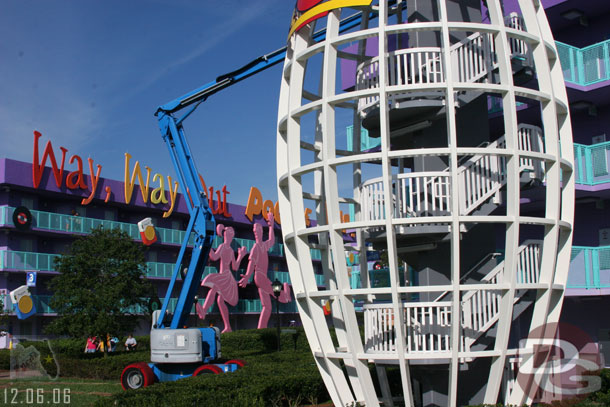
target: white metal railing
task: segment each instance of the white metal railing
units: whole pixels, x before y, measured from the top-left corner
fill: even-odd
[[[487,264],[487,262],[501,255],[501,253],[493,252],[486,255],[470,269],[460,277],[460,283],[464,283],[470,275],[477,271],[480,271],[483,266]],[[451,291],[446,291],[439,296],[433,301],[436,302],[443,300],[447,295],[451,293]]]
[[[405,352],[409,353],[428,352],[447,352],[451,350],[451,302],[423,302],[419,303],[403,303],[402,307],[405,324],[403,332],[405,339]],[[367,352],[382,353],[391,353],[396,352],[396,328],[397,320],[394,316],[394,312],[390,304],[366,304],[364,308],[365,326],[365,348]]]
[[[392,177],[391,193],[392,199],[392,218],[402,218],[428,216],[440,216],[450,212],[450,188],[451,178],[448,169],[438,172],[423,172],[398,174]],[[506,182],[506,160],[503,155],[477,154],[470,157],[460,165],[457,176],[460,195],[459,199],[460,215],[467,215],[498,193]],[[386,216],[383,183],[382,178],[377,178],[366,181],[361,187],[362,220],[384,220]],[[517,135],[519,151],[527,152],[544,152],[544,141],[541,129],[535,126],[520,124]],[[520,172],[529,171],[534,173],[537,179],[542,179],[544,171],[543,162],[521,156],[519,160]],[[503,136],[487,146],[488,149],[505,149],[505,138]]]
[[[388,70],[389,86],[403,86],[440,83],[445,81],[440,56],[440,47],[423,47],[397,50],[388,53]],[[360,64],[357,69],[356,90],[377,88],[379,84],[379,57],[377,56]],[[364,110],[376,104],[379,99],[378,94],[359,99],[359,112],[364,114]],[[406,98],[406,93],[388,95],[389,107],[395,106],[396,101]]]
[[[528,45],[525,41],[512,37],[508,39],[512,57],[521,57],[519,58],[530,60],[531,57]],[[505,17],[505,25],[510,28],[521,31],[525,31],[525,27],[523,17],[513,12],[509,16]]]
[[[437,47],[422,47],[397,50],[387,53],[388,79],[388,86],[403,86],[440,83],[445,80],[444,69],[441,61],[441,49]],[[451,64],[455,71],[456,81],[470,83],[488,79],[493,70],[497,68],[497,56],[492,33],[483,33],[477,32],[452,45],[450,49]],[[359,64],[357,70],[356,90],[377,88],[379,84],[379,55]],[[528,45],[524,41],[509,36],[509,46],[512,57],[530,61]],[[364,118],[369,109],[378,103],[379,98],[376,94],[360,99],[358,103],[358,111]],[[505,19],[505,26],[523,31],[523,20],[519,15],[513,13]],[[408,93],[388,94],[388,100],[390,108],[406,98],[411,97]]]
[[[542,131],[540,127],[524,124],[520,124],[518,130],[518,147],[520,151],[531,152],[545,153],[545,146]],[[519,163],[521,171],[529,171],[535,174],[535,178],[542,180],[544,176],[544,163],[538,160],[534,160],[530,158],[520,157]]]
[[[506,172],[505,157],[497,155],[479,154],[473,156],[458,169],[457,179],[460,193],[459,206],[461,215],[466,215],[470,213],[475,209],[499,192],[502,187],[506,182]],[[505,148],[505,139],[504,136],[488,145],[487,149]]]
[[[503,377],[504,385],[504,401],[505,405],[509,405],[509,398],[515,386],[516,379],[518,371],[519,361],[520,358],[512,356],[514,357],[506,357],[505,370]]]
[[[498,319],[501,296],[500,292],[496,290],[472,290],[466,292],[462,298],[462,325],[465,334],[466,350],[485,332],[493,326]],[[517,257],[517,284],[534,284],[539,281],[540,267],[539,269],[540,259],[541,241],[528,241],[519,247]],[[494,268],[481,281],[492,285],[501,282],[505,262],[503,261]],[[515,296],[515,302],[519,300],[522,294],[517,292]]]
[[[392,179],[392,218],[405,218],[417,216],[436,216],[448,213],[450,201],[450,175],[446,172],[420,172],[394,175]],[[363,217],[367,220],[376,220],[385,219],[385,203],[383,189],[383,182],[381,178],[366,181],[361,187],[362,207]]]
[[[458,171],[458,183],[461,195],[460,200],[460,215],[467,215],[496,194],[506,184],[506,160],[504,156],[496,155],[480,154],[474,156],[460,167]],[[520,124],[517,131],[518,150],[525,152],[544,152],[544,143],[542,131],[539,127],[524,124]],[[533,172],[536,179],[542,180],[544,171],[544,164],[540,161],[520,156],[519,163],[519,172]],[[505,135],[489,144],[487,148],[506,148]]]
[[[451,301],[434,301],[432,302],[406,302],[402,304],[405,324],[403,333],[406,341],[406,353],[426,352],[439,352],[450,351],[451,320]],[[481,280],[482,288],[465,292],[461,301],[461,323],[462,339],[460,343],[461,350],[467,351],[478,338],[495,324],[499,317],[501,295],[499,291],[486,289],[484,285],[500,283],[504,270],[504,262],[500,262]],[[365,352],[390,353],[396,351],[396,318],[391,304],[387,303],[364,304],[365,338]],[[533,284],[539,282],[541,241],[527,241],[518,248],[517,275],[517,282],[521,284]],[[521,298],[523,292],[515,292],[515,302]]]
[[[497,57],[495,51],[495,47],[492,35],[488,33],[475,33],[465,38],[451,47],[451,57],[452,67],[456,68],[456,81],[461,82],[477,82],[489,76],[497,65]]]

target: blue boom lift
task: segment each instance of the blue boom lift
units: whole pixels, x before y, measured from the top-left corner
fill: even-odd
[[[185,199],[190,215],[190,219],[162,307],[153,313],[150,337],[151,361],[131,364],[122,371],[121,382],[123,389],[135,389],[148,386],[156,382],[174,381],[185,377],[234,371],[244,363],[238,360],[231,360],[225,363],[212,363],[221,357],[219,328],[186,328],[185,323],[197,298],[196,295],[215,235],[215,221],[199,178],[194,161],[181,124],[202,102],[215,93],[279,63],[284,59],[286,51],[285,47],[254,60],[237,70],[221,76],[214,81],[159,107],[155,113],[163,139],[168,147],[175,170],[190,199]],[[181,289],[173,315],[169,314],[170,297],[181,270],[189,239],[193,232],[195,239],[187,271],[183,278]],[[342,32],[358,26],[362,15],[358,13],[341,21]],[[313,35],[315,42],[325,39],[326,30],[320,30]],[[173,116],[187,108],[180,118]]]

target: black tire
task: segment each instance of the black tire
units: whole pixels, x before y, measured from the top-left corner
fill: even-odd
[[[198,376],[208,374],[218,374],[222,373],[222,368],[221,370],[218,366],[212,365],[203,365],[199,367],[194,371],[193,376]]]
[[[244,360],[238,359],[232,359],[228,361],[227,360],[226,364],[235,364],[239,367],[243,367],[247,364]]]
[[[122,380],[122,385],[124,388],[133,390],[138,389],[144,387],[145,380],[143,372],[137,368],[128,368],[124,373]]]
[[[12,218],[14,226],[18,230],[22,231],[26,231],[30,229],[32,222],[32,215],[28,208],[23,206],[19,206],[14,210]]]
[[[154,374],[151,368],[145,362],[139,362],[127,366],[123,371],[121,375],[121,385],[124,390],[134,390],[152,385],[155,380]]]

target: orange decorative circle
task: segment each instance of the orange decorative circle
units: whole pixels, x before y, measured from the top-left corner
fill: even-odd
[[[153,226],[147,226],[144,232],[145,237],[149,240],[153,240],[155,237],[155,230]]]
[[[30,312],[33,308],[33,304],[32,300],[30,296],[26,295],[21,297],[18,301],[18,305],[19,309],[21,312],[26,314]]]

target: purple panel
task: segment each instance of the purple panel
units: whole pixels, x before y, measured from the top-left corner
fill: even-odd
[[[355,84],[357,63],[352,60],[342,59],[340,60],[341,66],[341,77],[342,89],[345,90],[352,88]],[[377,56],[379,54],[378,49],[379,44],[377,38],[368,38],[366,41],[366,46],[365,55],[371,57]],[[395,51],[398,47],[398,35],[390,35],[388,38],[388,51]],[[357,55],[358,51],[358,44],[353,44],[341,50],[344,52]],[[402,38],[403,44],[408,44],[408,34],[402,34]]]
[[[610,228],[610,208],[606,207],[607,208],[598,209],[594,203],[578,204],[575,212],[574,225],[573,245],[578,246],[588,246],[595,247],[599,246],[599,236],[598,231],[599,229]]]
[[[518,4],[518,0],[504,0],[503,3],[503,12],[505,16],[507,16],[511,13],[515,12],[519,14],[521,14],[521,12],[520,8]]]
[[[610,106],[606,105],[607,106],[598,106],[597,115],[592,121],[592,116],[589,115],[587,110],[579,110],[571,109],[571,116],[574,142],[586,145],[591,145],[592,137],[604,134],[610,135]],[[606,139],[610,141],[610,138]]]
[[[610,326],[610,313],[599,311],[606,310],[610,307],[610,297],[608,296],[610,290],[584,290],[587,291],[593,291],[598,292],[594,295],[601,295],[597,298],[584,301],[577,299],[567,298],[564,302],[560,319],[560,322],[571,324],[580,328],[586,332],[594,341],[598,341],[598,329],[601,327],[606,327]],[[566,290],[569,292],[575,292],[572,290]],[[582,293],[581,295],[591,295]]]
[[[341,66],[341,77],[342,89],[345,90],[349,89],[355,86],[356,74],[356,69],[357,65],[356,61],[342,59],[340,60]],[[374,56],[378,55],[378,42],[377,38],[368,38],[366,41],[366,45],[365,56]],[[352,44],[341,51],[357,55],[358,51],[358,44]]]
[[[610,183],[605,183],[607,184],[588,185],[576,184],[576,190],[579,191],[596,192],[609,191],[610,189]],[[580,196],[585,196],[587,195],[580,194]],[[608,199],[608,195],[604,198]],[[578,192],[577,194],[577,198],[579,196]]]
[[[610,86],[610,80],[605,80],[590,85],[584,86],[568,82],[566,82],[566,87],[578,90],[584,92],[592,91],[598,89]]]
[[[542,2],[544,9],[549,8],[562,3],[566,2],[568,0],[541,0],[541,4]]]
[[[0,184],[5,182],[5,174],[6,158],[1,158],[0,161]]]

